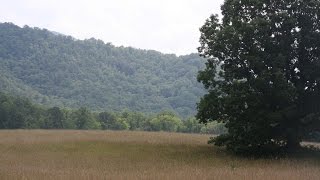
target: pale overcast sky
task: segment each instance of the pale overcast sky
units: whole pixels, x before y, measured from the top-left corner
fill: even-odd
[[[220,14],[220,7],[224,0],[0,0],[0,22],[11,22],[19,26],[28,25],[32,27],[38,27],[70,35],[78,39],[84,39],[93,37],[113,44],[117,46],[121,45],[144,49],[151,49],[167,53],[174,53],[180,55],[195,52],[199,44],[199,28],[211,14]]]

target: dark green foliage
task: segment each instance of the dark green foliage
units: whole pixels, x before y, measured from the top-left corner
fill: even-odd
[[[92,114],[87,108],[83,107],[80,108],[74,112],[73,113],[73,117],[76,127],[76,129],[99,129],[100,124],[98,124],[96,120],[94,118]]]
[[[102,112],[93,112],[84,107],[75,110],[56,107],[48,108],[39,105],[35,105],[28,100],[23,98],[10,96],[2,93],[0,93],[0,129],[23,129],[21,128],[30,129],[91,129],[114,130],[130,130],[153,131],[166,131],[175,132],[198,133],[202,132],[203,133],[211,133],[214,131],[203,131],[204,125],[199,124],[195,118],[188,118],[187,120],[183,120],[172,112],[164,111],[157,114],[146,114],[139,112],[134,112],[126,110],[122,112],[110,112],[106,111]],[[212,128],[220,128],[215,126]],[[216,131],[213,133],[220,133]]]
[[[298,147],[301,140],[311,129],[319,129],[320,99],[320,1],[310,0],[306,1],[288,0],[281,1],[249,0],[242,1],[226,0],[222,8],[223,19],[221,23],[216,16],[212,15],[201,28],[201,33],[199,53],[204,57],[208,59],[205,70],[199,72],[198,80],[203,83],[208,92],[198,105],[198,112],[197,116],[203,124],[212,121],[224,122],[229,132],[216,138],[212,141],[217,145],[222,145],[235,152],[244,152],[248,151],[261,152],[268,148],[272,149],[285,146],[291,149]]]
[[[98,118],[99,122],[100,122],[102,130],[103,129],[114,129],[114,125],[116,122],[116,116],[112,113],[106,112],[102,112],[100,114],[99,112]]]
[[[102,112],[98,114],[98,119],[101,125],[102,129],[120,130],[124,130],[129,128],[129,126],[127,122],[123,121],[123,119],[117,117],[116,114],[109,112]]]
[[[159,112],[169,109],[184,117],[195,114],[196,101],[205,93],[203,89],[196,79],[196,73],[202,68],[205,60],[194,54],[183,56],[167,55],[154,51],[141,50],[128,47],[116,47],[109,43],[105,43],[100,40],[93,39],[83,40],[77,40],[69,36],[58,35],[44,29],[26,27],[22,28],[9,23],[0,23],[0,91],[13,93],[20,96],[28,97],[35,102],[50,106],[78,108],[87,107],[92,110],[102,111],[106,109],[113,111],[121,111],[126,108],[132,111],[153,112]]]
[[[149,126],[147,125],[148,117],[144,114],[140,112],[131,112],[125,111],[121,113],[121,119],[128,123],[127,124],[129,128],[129,130],[149,130]]]
[[[182,131],[184,132],[193,133],[197,133],[201,132],[201,128],[204,127],[201,123],[200,125],[199,122],[196,118],[192,117],[193,118],[189,118],[183,121],[183,127]]]
[[[65,116],[62,110],[58,107],[54,107],[47,110],[47,117],[45,123],[45,128],[54,129],[63,129],[64,127]]]
[[[13,98],[0,93],[0,128],[2,129],[35,128],[40,128],[41,124],[43,124],[43,119],[41,115],[42,113],[43,115],[44,110],[32,104],[29,100],[21,98]]]

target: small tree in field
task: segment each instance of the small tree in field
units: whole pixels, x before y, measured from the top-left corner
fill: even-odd
[[[198,80],[203,83],[208,92],[201,100],[198,106],[197,118],[203,123],[211,121],[224,122],[229,132],[212,139],[212,142],[235,152],[245,152],[249,150],[259,151],[264,150],[268,147],[287,147],[289,151],[298,147],[304,135],[315,128],[319,128],[320,120],[320,0],[225,0],[222,10],[223,19],[221,23],[216,15],[212,15],[201,28],[200,47],[198,48],[200,55],[208,59],[205,69],[198,74]]]

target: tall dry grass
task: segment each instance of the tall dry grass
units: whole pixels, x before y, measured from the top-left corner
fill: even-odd
[[[206,145],[209,135],[169,133],[114,131],[84,131],[50,130],[5,130],[0,132],[0,179],[123,179],[320,179],[320,160],[316,157],[303,157],[292,159],[287,158],[277,159],[252,159],[235,157],[226,153],[221,149]]]

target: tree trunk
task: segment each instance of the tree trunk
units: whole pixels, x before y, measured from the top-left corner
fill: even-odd
[[[290,132],[289,134],[288,132],[287,138],[287,142],[286,147],[289,152],[293,152],[299,149],[300,147],[300,139],[297,134],[297,132]]]

